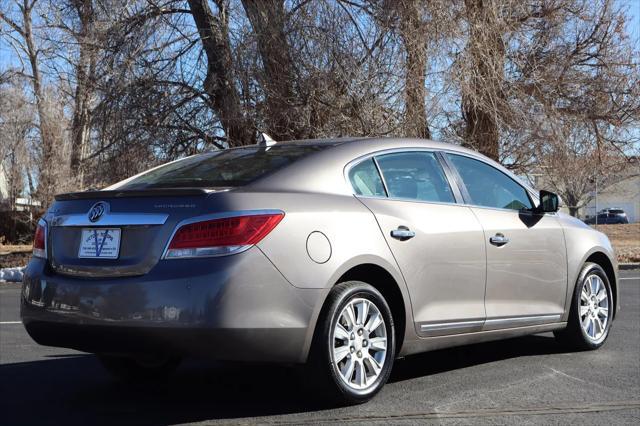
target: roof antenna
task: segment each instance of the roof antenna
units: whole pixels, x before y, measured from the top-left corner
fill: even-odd
[[[259,134],[258,141],[258,145],[268,147],[275,145],[277,142],[267,134],[262,132]]]

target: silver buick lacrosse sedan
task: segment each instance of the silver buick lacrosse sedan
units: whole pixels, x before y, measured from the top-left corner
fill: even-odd
[[[559,197],[547,191],[535,192],[503,167],[473,151],[452,145],[413,139],[336,139],[267,143],[192,156],[158,167],[101,190],[58,195],[37,227],[32,258],[24,275],[21,316],[28,333],[39,344],[71,348],[96,354],[108,370],[123,379],[147,379],[168,374],[187,356],[203,356],[220,360],[306,364],[327,396],[352,404],[371,399],[387,381],[396,357],[452,346],[552,331],[559,342],[577,350],[596,349],[606,341],[619,303],[616,259],[607,236],[558,211]]]

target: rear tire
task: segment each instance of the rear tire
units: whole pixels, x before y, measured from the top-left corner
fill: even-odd
[[[180,358],[162,358],[146,359],[106,355],[99,354],[98,358],[103,366],[111,375],[120,380],[127,382],[138,382],[161,381],[166,379],[175,372],[180,363]]]
[[[330,401],[345,404],[356,404],[366,402],[375,396],[389,379],[395,357],[395,334],[392,313],[386,301],[380,292],[371,285],[356,280],[336,285],[330,292],[318,322],[311,351],[309,366],[317,384],[324,388],[325,394]]]
[[[564,330],[555,331],[554,335],[559,342],[574,350],[594,350],[603,345],[607,338],[611,327],[614,308],[614,303],[610,284],[607,275],[600,265],[588,262],[583,267],[576,283],[572,299],[567,326]]]

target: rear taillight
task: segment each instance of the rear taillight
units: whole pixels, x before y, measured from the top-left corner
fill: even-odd
[[[46,258],[46,223],[41,220],[38,223],[35,233],[33,244],[33,249],[32,253],[34,257]]]
[[[176,231],[168,247],[164,257],[169,259],[179,258],[215,256],[233,254],[245,250],[261,241],[284,217],[284,213],[246,215],[199,221],[183,225]]]

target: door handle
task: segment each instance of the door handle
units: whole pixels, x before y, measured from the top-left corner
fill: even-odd
[[[391,231],[391,236],[401,241],[404,241],[412,238],[415,236],[415,232],[410,230],[408,227],[404,226],[400,226],[396,229]]]
[[[494,245],[499,247],[504,245],[508,243],[509,241],[510,240],[501,233],[497,233],[496,235],[491,237],[490,239],[490,243]]]

